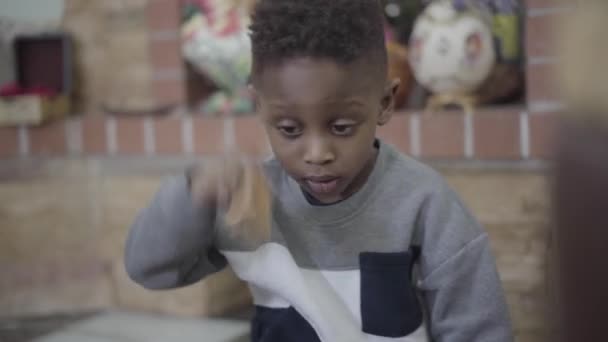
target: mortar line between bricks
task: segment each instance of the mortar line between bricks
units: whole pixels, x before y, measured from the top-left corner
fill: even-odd
[[[465,138],[464,145],[464,152],[465,158],[470,159],[475,158],[475,140],[474,123],[473,112],[467,111],[463,117],[464,121],[464,134]]]
[[[30,148],[29,129],[25,126],[20,126],[18,129],[19,152],[20,157],[28,157],[30,153]]]
[[[182,149],[185,154],[194,154],[194,138],[193,125],[193,121],[192,116],[188,115],[182,118],[181,133],[182,145]]]
[[[530,159],[531,150],[530,152],[530,127],[529,116],[527,112],[521,112],[520,115],[520,143],[521,155],[524,160]]]
[[[66,143],[68,154],[73,155],[78,155],[83,153],[83,142],[82,121],[79,119],[72,119],[66,121],[65,130],[66,128]]]
[[[235,118],[229,117],[224,119],[223,124],[224,135],[223,139],[224,147],[223,145],[224,151],[232,150],[238,147],[235,134],[236,134],[235,129]]]
[[[106,150],[107,154],[111,156],[117,154],[118,150],[117,131],[116,119],[112,117],[108,117],[105,123],[106,125]]]
[[[420,121],[420,114],[416,113],[410,116],[410,137],[411,153],[413,157],[419,158],[421,154],[421,143],[420,126],[421,128]]]
[[[156,137],[154,123],[150,117],[146,117],[143,122],[144,134],[144,151],[147,156],[153,156],[156,151]]]

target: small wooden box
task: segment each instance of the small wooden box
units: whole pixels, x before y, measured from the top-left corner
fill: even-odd
[[[15,63],[17,80],[18,85],[24,88],[35,87],[44,87],[57,91],[58,95],[51,97],[47,96],[29,95],[6,97],[0,98],[0,126],[31,125],[38,125],[47,121],[64,117],[70,112],[70,95],[72,88],[72,48],[70,38],[63,34],[46,34],[33,36],[24,36],[16,38],[14,42]]]

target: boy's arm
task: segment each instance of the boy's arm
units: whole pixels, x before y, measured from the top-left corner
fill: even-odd
[[[430,332],[433,340],[437,342],[513,342],[512,330],[507,305],[487,235],[461,202],[453,191],[445,185],[428,198],[420,217],[420,237],[422,245],[421,266],[421,279],[419,286],[423,293],[430,321]]]
[[[185,286],[195,283],[207,275],[221,270],[227,263],[224,257],[213,247],[215,220],[215,210],[211,207],[204,208],[195,204],[191,195],[188,176],[184,174],[165,181],[148,207],[141,211],[130,230],[126,244],[125,259],[126,270],[132,280],[149,289],[167,289]]]

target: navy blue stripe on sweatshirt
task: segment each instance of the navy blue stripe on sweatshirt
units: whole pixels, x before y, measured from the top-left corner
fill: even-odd
[[[278,309],[256,306],[256,313],[252,323],[252,342],[283,342],[287,341],[294,342],[319,342],[321,341],[311,325],[293,308]]]

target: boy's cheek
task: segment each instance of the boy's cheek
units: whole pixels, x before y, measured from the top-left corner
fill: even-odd
[[[281,137],[275,132],[276,131],[271,129],[267,129],[267,135],[270,146],[275,155],[281,153]]]

